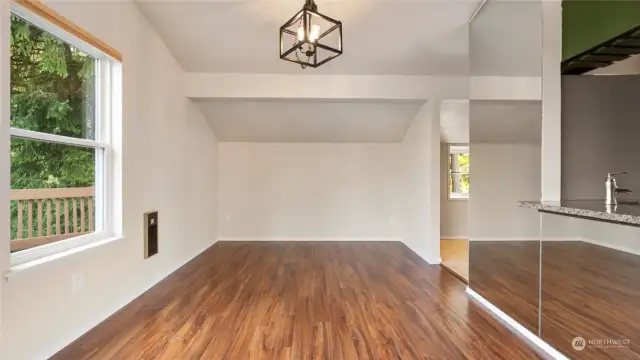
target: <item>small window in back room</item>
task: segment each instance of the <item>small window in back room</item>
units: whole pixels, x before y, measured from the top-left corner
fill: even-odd
[[[470,164],[469,145],[449,145],[448,164],[449,164],[448,185],[448,199],[469,199],[470,179],[469,168]]]

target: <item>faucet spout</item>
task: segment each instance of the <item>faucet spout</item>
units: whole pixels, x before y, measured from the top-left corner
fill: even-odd
[[[616,198],[616,194],[621,193],[629,193],[632,191],[629,189],[619,188],[617,185],[616,180],[614,176],[616,175],[627,174],[626,170],[625,172],[613,173],[608,173],[605,182],[605,205],[617,205],[618,203]]]

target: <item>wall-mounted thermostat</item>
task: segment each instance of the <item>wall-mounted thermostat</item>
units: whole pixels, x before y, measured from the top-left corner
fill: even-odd
[[[148,212],[144,214],[144,255],[145,259],[146,259],[158,253],[158,214],[157,210],[152,212]]]

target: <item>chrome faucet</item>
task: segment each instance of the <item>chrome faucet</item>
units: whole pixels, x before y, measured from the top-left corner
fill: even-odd
[[[616,198],[616,194],[621,193],[629,193],[632,191],[628,189],[618,188],[616,182],[615,175],[627,174],[626,170],[625,172],[613,173],[608,173],[605,183],[605,205],[617,205],[618,203]]]

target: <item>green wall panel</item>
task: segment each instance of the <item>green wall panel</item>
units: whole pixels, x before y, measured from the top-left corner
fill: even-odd
[[[564,0],[563,5],[563,59],[567,59],[620,34],[640,24],[640,0]]]

